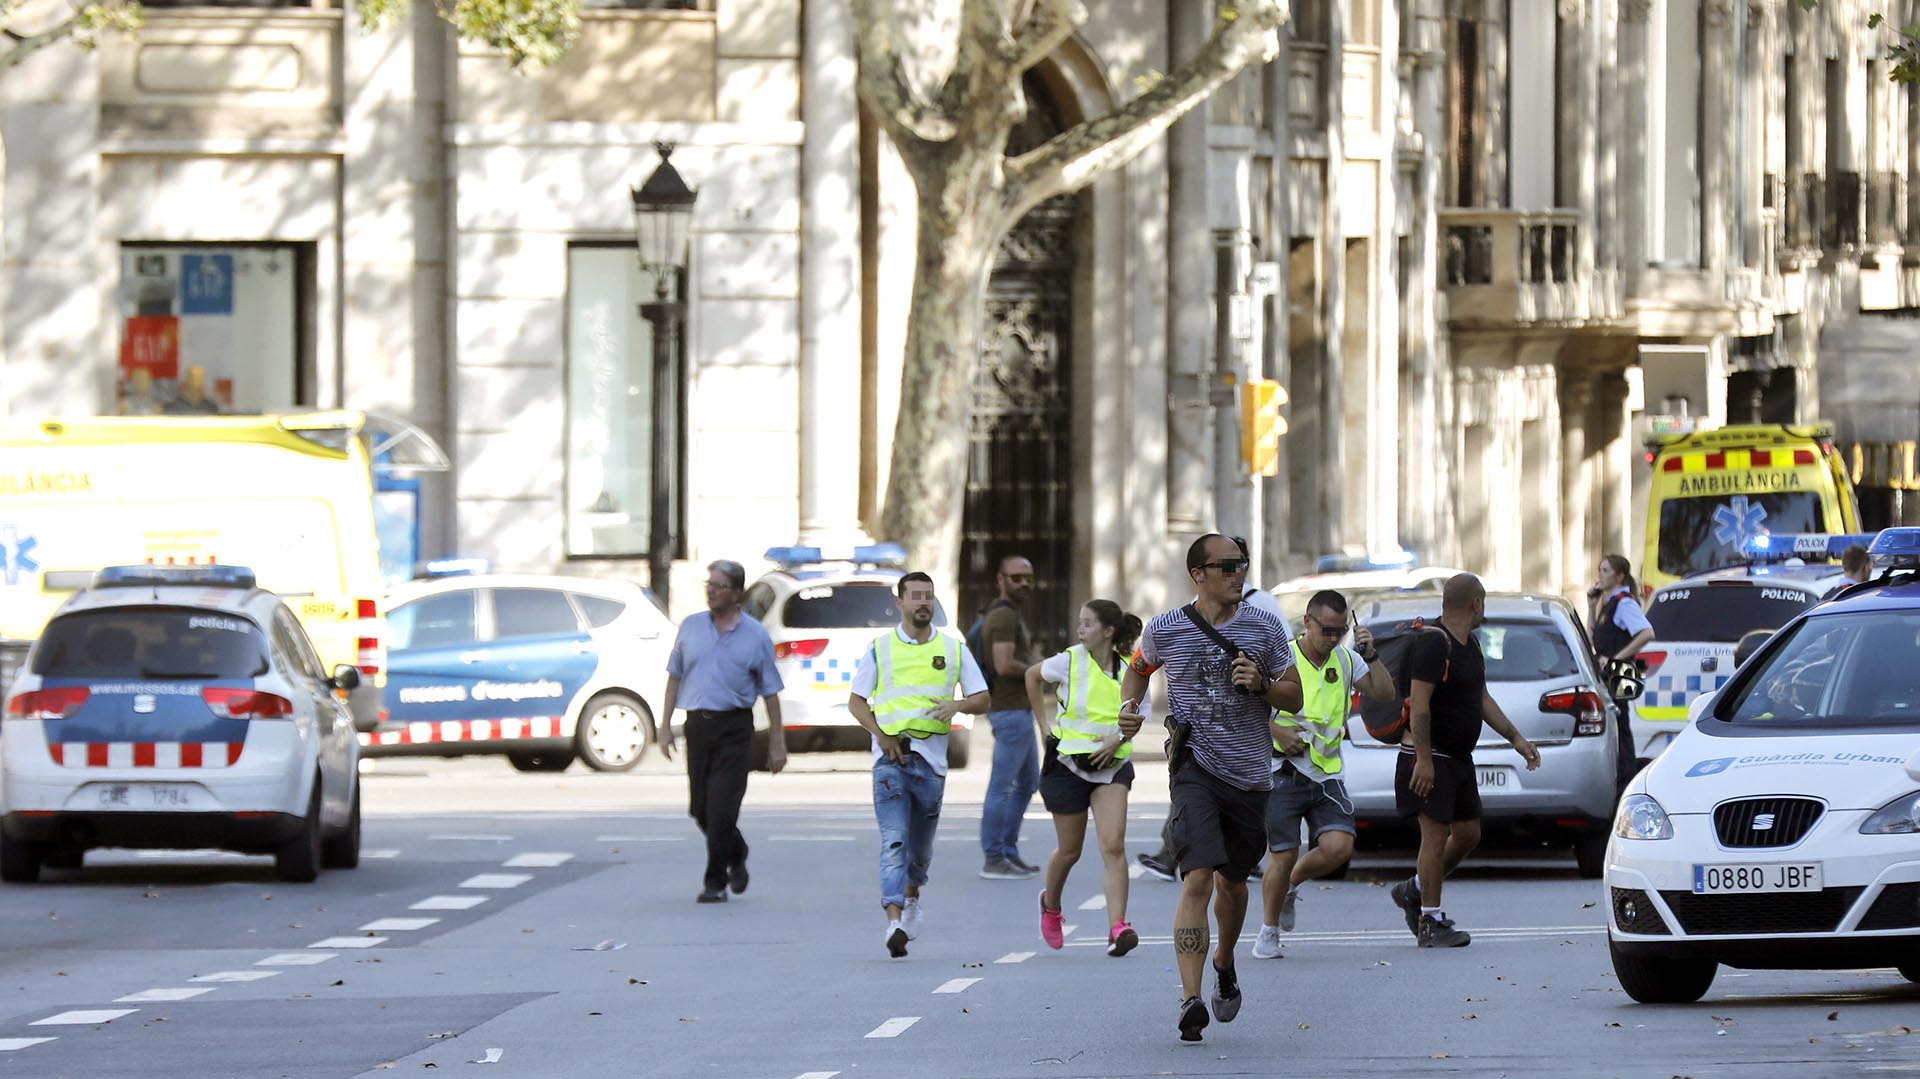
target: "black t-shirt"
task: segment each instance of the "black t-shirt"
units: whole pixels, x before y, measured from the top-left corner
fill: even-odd
[[[1485,662],[1477,637],[1471,635],[1463,645],[1442,627],[1435,627],[1439,632],[1421,631],[1409,651],[1408,678],[1435,684],[1430,703],[1432,748],[1438,753],[1458,758],[1470,757],[1482,729],[1482,702],[1486,684]]]

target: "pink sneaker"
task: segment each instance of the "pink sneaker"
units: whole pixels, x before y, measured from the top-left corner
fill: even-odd
[[[1045,890],[1040,893],[1040,926],[1042,939],[1049,947],[1057,950],[1062,948],[1064,944],[1063,924],[1064,916],[1061,910],[1048,908],[1045,903]]]
[[[1124,956],[1138,945],[1138,934],[1128,922],[1122,920],[1114,923],[1110,930],[1107,954],[1114,957]]]

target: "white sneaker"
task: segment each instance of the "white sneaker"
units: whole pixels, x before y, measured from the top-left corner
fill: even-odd
[[[895,921],[890,923],[887,928],[884,940],[889,955],[894,958],[904,957],[908,954],[907,945],[909,938],[899,922]]]
[[[924,911],[920,904],[919,897],[907,897],[903,906],[899,924],[909,940],[917,939],[923,925]]]
[[[1257,959],[1273,959],[1281,957],[1281,931],[1278,926],[1270,926],[1262,925],[1250,954]]]

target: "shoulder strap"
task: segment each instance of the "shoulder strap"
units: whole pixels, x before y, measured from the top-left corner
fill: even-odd
[[[1191,603],[1180,609],[1190,622],[1226,652],[1230,660],[1238,656],[1242,650],[1232,641],[1221,633],[1198,613],[1196,606]]]

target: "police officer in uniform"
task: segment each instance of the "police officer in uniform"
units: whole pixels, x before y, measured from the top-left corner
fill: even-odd
[[[1620,554],[1607,554],[1600,560],[1593,586],[1588,593],[1591,608],[1589,634],[1603,673],[1615,662],[1628,662],[1655,638],[1655,633],[1636,597],[1636,583],[1630,571],[1630,562]],[[1619,750],[1618,776],[1622,787],[1634,772],[1637,756],[1634,738],[1630,729],[1627,705],[1622,701],[1617,707]]]

